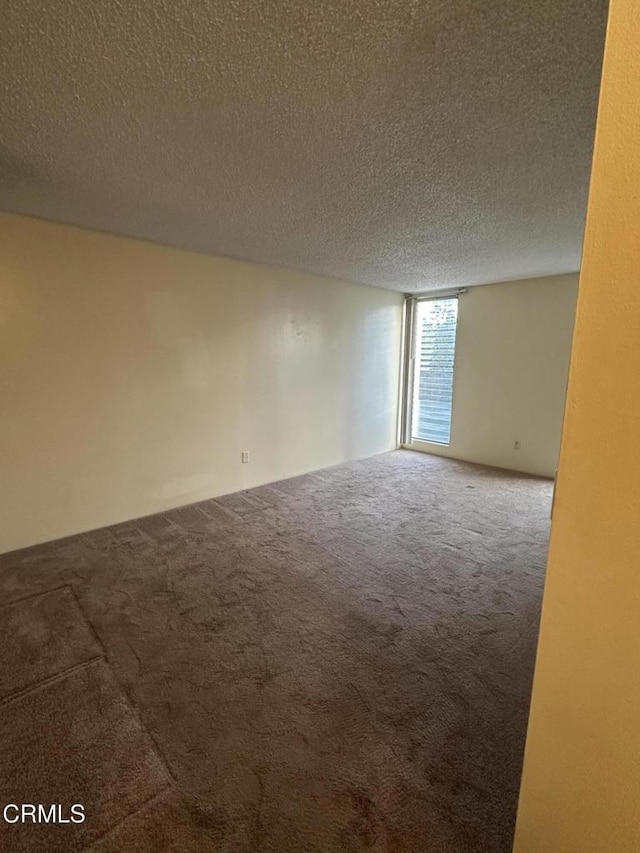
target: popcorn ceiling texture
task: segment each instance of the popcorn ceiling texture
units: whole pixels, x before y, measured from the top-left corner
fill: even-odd
[[[471,0],[318,0],[135,0],[57,0],[4,0],[0,36],[0,208],[206,252],[243,258],[404,290],[477,283],[568,272],[579,266],[606,15],[606,0],[533,0],[526,2]]]

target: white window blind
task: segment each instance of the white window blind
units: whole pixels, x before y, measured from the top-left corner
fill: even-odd
[[[458,299],[456,297],[419,301],[416,309],[414,378],[412,416],[412,439],[444,444],[450,443],[455,345],[457,321]]]

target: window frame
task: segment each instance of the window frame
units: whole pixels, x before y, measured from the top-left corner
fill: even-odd
[[[437,449],[448,449],[451,445],[451,435],[448,443],[435,442],[423,439],[414,439],[411,433],[413,418],[413,393],[415,376],[417,307],[419,302],[434,301],[457,298],[468,291],[464,288],[452,290],[445,290],[423,294],[405,294],[404,320],[405,330],[403,352],[402,403],[400,418],[400,444],[410,448],[425,447]],[[454,351],[454,362],[452,386],[452,414],[451,431],[453,431],[453,414],[455,391],[455,363],[458,344],[457,327],[459,320],[459,314],[456,325],[456,341]]]

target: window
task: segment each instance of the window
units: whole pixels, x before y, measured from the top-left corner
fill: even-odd
[[[411,440],[425,441],[446,445],[450,443],[455,344],[458,307],[458,298],[418,300],[415,308],[413,338],[415,348],[411,394]]]

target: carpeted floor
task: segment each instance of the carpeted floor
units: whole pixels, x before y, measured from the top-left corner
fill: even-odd
[[[300,853],[367,850],[394,853],[507,853],[511,848],[547,546],[552,483],[415,453],[399,451],[137,521],[0,556],[0,724],[3,734],[0,768],[2,802],[84,803],[87,821],[80,825],[0,825],[2,850],[180,851]]]

